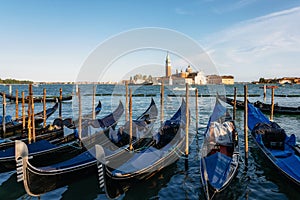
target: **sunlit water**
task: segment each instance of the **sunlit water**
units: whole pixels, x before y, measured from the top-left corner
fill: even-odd
[[[221,94],[233,95],[233,86],[226,86],[224,91],[224,86],[197,86],[202,97],[198,98],[199,108],[199,134],[195,133],[195,99],[193,90],[189,91],[191,96],[189,100],[189,104],[191,112],[191,124],[189,137],[191,142],[190,149],[190,154],[187,160],[183,156],[175,163],[167,167],[145,182],[139,184],[128,191],[120,198],[129,199],[204,199],[200,178],[199,165],[199,154],[207,121],[214,105],[215,98],[208,96],[217,92]],[[241,156],[239,172],[237,176],[227,190],[217,197],[220,199],[299,199],[300,193],[285,179],[281,177],[271,165],[263,156],[255,145],[252,139],[249,139],[249,157],[248,166],[244,165],[243,111],[237,111],[237,115],[236,124],[239,129],[241,152]],[[99,189],[96,176],[91,176],[79,181],[41,196],[41,199],[106,199],[105,192]],[[125,104],[125,86],[98,85],[96,92],[96,101],[101,100],[102,104],[102,110],[98,117],[100,118],[111,112],[118,105],[119,99]],[[142,113],[148,106],[152,97],[153,97],[159,109],[160,101],[160,86],[142,86],[144,87],[133,86],[133,118]],[[24,189],[22,183],[17,183],[15,172],[0,173],[0,199],[25,199],[29,198]],[[168,118],[177,110],[180,105],[181,99],[185,92],[184,90],[171,90],[176,86],[165,89],[165,94],[164,119]],[[297,141],[300,144],[300,135],[299,131],[300,123],[300,116],[275,115],[274,120],[280,124],[286,131],[289,135],[293,133],[298,136]],[[59,88],[63,88],[63,95],[70,95],[76,91],[74,85],[41,85],[38,87],[33,87],[34,95],[42,95],[44,87],[47,89],[47,95],[52,96],[59,96]],[[80,86],[82,97],[82,101],[83,113],[90,113],[92,109],[92,86]],[[73,102],[64,102],[62,113],[63,117],[70,117],[77,118],[78,114],[78,108],[77,99],[73,97]],[[275,94],[290,95],[299,96],[300,89],[300,85],[282,86],[275,90]],[[300,104],[300,97],[275,97],[275,101],[281,105],[298,107]],[[249,98],[250,102],[258,100],[263,101],[263,90],[259,88],[259,85],[249,85],[249,93],[256,96]],[[7,114],[15,117],[15,104],[7,103]],[[13,91],[18,88],[20,97],[23,90],[27,96],[28,86],[18,85],[13,87]],[[35,103],[35,112],[42,111],[42,104]],[[238,94],[243,95],[243,85],[235,85],[238,89]],[[58,110],[55,114],[46,121],[50,124],[58,115]],[[9,92],[8,86],[0,85],[0,91]],[[267,102],[270,103],[271,90],[268,90],[267,97]],[[124,124],[125,119],[124,115],[118,124]],[[2,115],[2,100],[1,98],[0,112]],[[51,107],[54,103],[47,103],[47,107]],[[156,124],[156,130],[159,126],[159,119]],[[21,115],[21,103],[18,108]],[[240,96],[238,99],[244,99]]]

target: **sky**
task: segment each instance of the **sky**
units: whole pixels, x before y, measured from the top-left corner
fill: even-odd
[[[300,21],[300,0],[286,0],[192,0],[188,1],[178,0],[154,0],[150,1],[122,0],[103,1],[99,0],[41,0],[0,0],[0,79],[12,78],[39,81],[76,81],[81,68],[92,53],[106,41],[127,31],[149,27],[156,27],[175,31],[181,33],[195,41],[207,54],[216,67],[217,72],[221,75],[233,75],[236,81],[252,81],[257,80],[261,77],[270,78],[278,78],[287,76],[300,77]],[[127,69],[129,64],[142,69],[152,64],[159,74],[165,63],[166,49],[162,48],[164,50],[141,51],[121,56],[119,60],[112,62],[115,67],[102,80],[120,81],[115,77],[125,77],[139,70]],[[173,52],[170,52],[173,70],[180,70],[185,68],[189,63]],[[139,60],[138,65],[134,64],[134,60]],[[201,69],[203,65],[195,67]]]

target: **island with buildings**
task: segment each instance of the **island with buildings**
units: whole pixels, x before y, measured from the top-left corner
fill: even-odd
[[[219,84],[234,84],[234,76],[230,75],[226,75],[222,76],[218,75],[206,75],[201,71],[194,72],[190,65],[188,66],[187,67],[185,71],[181,70],[182,71],[178,71],[176,68],[176,73],[172,75],[172,69],[170,57],[168,53],[167,54],[165,62],[165,76],[159,77],[155,77],[149,76],[149,78],[147,78],[147,76],[139,74],[138,76],[130,77],[130,80],[125,80],[122,82],[124,83],[127,81],[132,85],[136,84],[139,85],[152,85],[150,84],[158,85],[162,83],[166,85],[183,85],[187,83],[191,85]]]

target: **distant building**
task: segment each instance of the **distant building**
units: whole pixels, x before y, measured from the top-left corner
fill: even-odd
[[[296,84],[300,84],[300,78],[296,77],[284,77],[280,79],[278,79],[278,83],[283,84],[288,84],[286,83],[290,84],[295,83]]]
[[[206,79],[202,72],[193,72],[193,70],[190,65],[187,67],[185,71],[181,70],[179,73],[177,69],[175,74],[172,74],[171,71],[171,63],[170,59],[169,54],[167,54],[166,59],[165,66],[165,70],[166,72],[165,77],[161,77],[161,82],[164,82],[164,84],[173,85],[183,85],[187,83],[190,84],[206,84]]]
[[[234,77],[230,75],[226,76],[222,76],[222,84],[227,84],[231,85],[234,84]]]
[[[207,84],[222,84],[222,77],[218,75],[208,75],[207,77],[206,75]]]
[[[166,69],[166,73],[165,77],[167,77],[167,78],[171,76],[171,63],[170,58],[168,52],[167,54],[165,67]]]
[[[206,76],[207,85],[208,84],[234,84],[234,77],[230,75],[223,76],[215,75],[210,75]]]

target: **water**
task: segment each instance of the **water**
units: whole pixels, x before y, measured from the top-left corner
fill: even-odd
[[[199,165],[199,154],[203,138],[203,133],[214,104],[215,98],[206,96],[217,92],[221,94],[233,94],[233,86],[211,86],[197,86],[203,97],[199,97],[199,133],[195,134],[195,118],[194,109],[195,101],[193,97],[190,98],[191,119],[190,136],[190,154],[188,159],[181,158],[176,162],[158,173],[150,179],[137,185],[125,193],[120,199],[204,199],[200,178]],[[263,156],[250,138],[249,141],[249,159],[247,168],[243,162],[244,158],[243,115],[243,111],[237,111],[237,117],[236,124],[239,130],[241,146],[241,156],[239,172],[237,176],[227,190],[218,197],[218,199],[299,199],[300,192],[289,184],[271,165]],[[87,177],[80,181],[48,193],[41,195],[41,199],[106,199],[105,193],[98,188],[97,177]],[[100,117],[111,112],[118,105],[119,99],[125,104],[124,90],[124,86],[98,85],[96,93],[96,101],[101,100],[103,108],[98,117]],[[152,96],[159,108],[160,103],[160,86],[147,86],[141,87],[133,86],[133,117],[137,116],[143,112],[150,102]],[[27,199],[29,198],[24,189],[22,183],[16,183],[16,174],[12,172],[0,174],[0,199]],[[275,115],[273,119],[284,128],[288,134],[295,133],[298,137],[296,142],[300,143],[300,134],[298,130],[300,126],[300,116]],[[177,110],[180,105],[181,97],[177,97],[168,96],[168,94],[182,96],[184,95],[184,91],[171,91],[176,86],[165,89],[165,120]],[[59,95],[59,89],[61,86],[64,95],[70,95],[76,90],[72,85],[41,85],[38,87],[33,87],[34,95],[42,95],[44,86],[47,90],[47,95]],[[83,113],[89,113],[92,109],[91,103],[92,86],[85,85],[80,87],[82,94],[82,99]],[[63,117],[78,117],[78,107],[76,98],[71,102],[63,103]],[[300,90],[300,85],[289,85],[275,89],[275,94],[288,95],[298,95]],[[276,97],[275,100],[279,105],[294,106],[300,106],[300,97]],[[254,94],[257,96],[248,98],[252,102],[257,100],[264,101],[262,96],[263,90],[258,85],[249,85],[249,94]],[[15,116],[15,104],[8,103],[7,108],[7,114]],[[27,93],[28,87],[20,85],[13,85],[13,91],[18,88],[20,96],[22,90]],[[48,124],[52,122],[54,118],[58,117],[58,111],[47,120]],[[243,94],[243,85],[237,85],[238,94]],[[42,111],[42,104],[35,104],[35,111]],[[8,87],[0,85],[0,91],[4,91],[8,93]],[[267,102],[270,102],[270,90],[268,90],[267,97]],[[51,107],[54,103],[47,103],[47,107]],[[125,119],[123,117],[119,124],[123,124]],[[0,108],[2,112],[2,98]],[[194,91],[189,91],[192,96]],[[160,126],[158,121],[156,127]],[[237,99],[244,99],[241,96]],[[21,104],[19,110],[21,114]],[[187,162],[188,168],[185,167]]]

